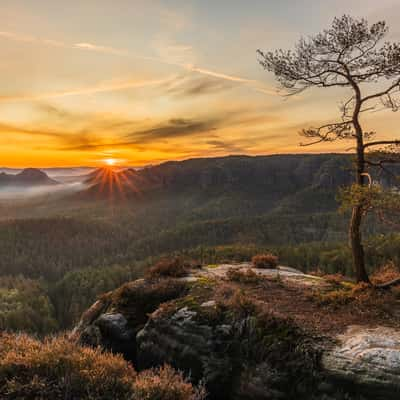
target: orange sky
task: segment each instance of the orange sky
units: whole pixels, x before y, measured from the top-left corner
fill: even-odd
[[[194,1],[95,0],[60,2],[45,0],[2,0],[0,4],[0,49],[2,57],[0,68],[0,135],[0,166],[20,167],[79,166],[96,166],[111,158],[124,165],[142,165],[167,160],[233,154],[257,154],[344,151],[350,144],[341,142],[309,148],[300,147],[297,133],[301,128],[337,119],[337,106],[347,93],[338,90],[314,90],[295,97],[285,98],[277,92],[274,78],[262,70],[256,59],[256,48],[290,47],[301,36],[317,32],[329,24],[333,17],[331,8],[319,0],[281,1],[266,0],[240,1]],[[396,0],[363,1],[363,15],[371,20],[386,19],[392,28],[390,39],[400,40],[400,32],[397,22],[400,15],[400,5]],[[399,137],[399,113],[383,112],[364,116],[368,130],[376,130],[386,137]],[[346,12],[359,16],[360,1],[352,0],[335,0],[335,12],[339,15]]]

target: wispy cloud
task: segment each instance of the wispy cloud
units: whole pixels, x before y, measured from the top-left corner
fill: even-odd
[[[89,43],[77,43],[72,45],[74,46],[72,47],[79,49],[92,51],[97,52],[122,56],[130,56],[128,55],[130,54],[123,50],[113,49],[115,48],[104,46],[99,46]]]
[[[65,48],[69,47],[69,46],[62,42],[56,40],[39,38],[31,35],[22,34],[8,31],[0,31],[0,38],[11,40],[19,42],[34,43],[51,46],[56,47],[65,47]]]
[[[56,138],[65,139],[65,132],[59,132],[52,130],[28,128],[16,126],[9,124],[0,122],[0,133],[5,134],[22,135],[31,137],[34,136],[39,136],[51,138]]]
[[[135,54],[127,50],[85,42],[81,42],[70,44],[59,41],[48,39],[44,39],[33,36],[6,31],[0,31],[0,38],[16,41],[30,43],[35,43],[47,46],[60,47],[78,50],[94,52],[122,57],[145,60],[175,66],[190,72],[212,77],[217,79],[234,82],[241,84],[246,85],[259,92],[270,95],[276,95],[276,90],[271,89],[259,81],[218,71],[211,69],[199,67],[193,64],[177,62],[172,60]],[[28,101],[45,99],[69,95],[80,95],[117,90],[122,90],[141,86],[134,83],[120,84],[95,87],[96,88],[84,88],[58,93],[48,93],[40,95],[10,96],[1,98],[0,101]],[[192,47],[188,45],[172,45],[170,46],[180,53],[192,50]],[[155,82],[163,83],[163,80],[156,80]]]
[[[138,131],[128,134],[127,137],[131,143],[140,144],[179,137],[192,136],[205,133],[210,133],[215,130],[216,130],[221,121],[214,119],[196,120],[184,118],[173,118],[164,123],[146,130]]]
[[[207,69],[197,67],[193,65],[187,64],[182,66],[190,71],[195,72],[206,75],[225,80],[244,83],[253,83],[257,82],[257,81],[240,77],[223,73],[218,72]]]
[[[0,103],[35,101],[46,100],[69,96],[86,95],[99,93],[112,92],[130,89],[161,85],[171,81],[172,77],[166,77],[166,78],[155,80],[130,80],[121,82],[103,83],[94,86],[78,88],[69,90],[37,94],[33,94],[9,96],[0,96]]]
[[[199,75],[185,72],[174,79],[168,82],[164,85],[166,93],[178,96],[188,97],[212,94],[230,89],[238,85],[238,83],[234,81],[224,80],[207,75]]]

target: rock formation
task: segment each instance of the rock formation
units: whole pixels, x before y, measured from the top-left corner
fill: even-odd
[[[324,314],[304,308],[313,324],[301,323],[307,316],[299,314],[298,306],[308,303],[307,291],[328,287],[329,283],[320,278],[303,274],[299,271],[283,267],[259,270],[247,264],[214,266],[193,271],[185,278],[164,278],[135,281],[103,296],[84,314],[80,323],[73,332],[75,338],[86,344],[103,347],[122,354],[134,363],[136,368],[143,369],[167,363],[184,372],[194,383],[203,382],[208,390],[210,399],[229,400],[299,399],[341,400],[382,399],[399,399],[400,377],[400,332],[393,328],[381,327],[373,329],[365,326],[345,327],[335,332],[330,328],[313,329],[312,325],[317,327]],[[240,271],[236,282],[231,271]],[[291,300],[274,298],[286,294]],[[295,318],[289,315],[291,304]],[[262,294],[252,298],[249,293]],[[327,322],[334,317],[326,315]],[[249,284],[252,291],[245,291]]]

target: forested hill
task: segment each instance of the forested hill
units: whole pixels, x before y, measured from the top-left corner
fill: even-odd
[[[0,189],[5,187],[12,186],[22,187],[43,186],[57,185],[59,183],[52,179],[44,172],[38,169],[28,168],[16,174],[8,174],[4,172],[0,172]]]
[[[318,154],[316,155],[301,155],[245,156],[233,156],[218,158],[206,158],[194,159],[178,162],[168,162],[139,170],[128,169],[118,172],[107,169],[101,169],[91,173],[86,181],[90,187],[79,194],[79,199],[105,199],[109,198],[133,201],[143,199],[162,199],[180,196],[185,196],[187,202],[186,209],[195,207],[195,202],[203,207],[222,208],[234,205],[235,209],[230,211],[236,215],[241,214],[241,209],[246,215],[269,212],[275,208],[291,210],[296,213],[330,211],[337,209],[335,197],[339,188],[352,183],[352,156],[340,154]],[[386,185],[394,185],[394,179],[389,173],[383,174],[373,171],[373,178]],[[212,212],[210,216],[222,215],[220,212]],[[230,213],[221,212],[225,216]]]
[[[0,241],[2,252],[0,264],[0,331],[4,326],[35,331],[50,331],[56,322],[61,329],[70,326],[95,299],[97,294],[108,291],[142,273],[148,263],[164,255],[183,254],[202,262],[211,263],[227,260],[246,260],[258,252],[271,251],[278,254],[284,264],[305,270],[319,268],[326,271],[347,273],[351,272],[350,257],[346,243],[348,216],[338,214],[336,196],[339,187],[352,181],[352,162],[350,156],[331,154],[316,155],[287,155],[256,157],[241,156],[171,162],[143,169],[118,172],[109,169],[97,171],[84,178],[89,189],[75,197],[47,196],[0,202]],[[368,267],[372,268],[389,260],[398,260],[399,235],[386,236],[376,235],[383,231],[376,221],[366,220],[363,231],[372,244],[366,246]],[[108,195],[118,196],[118,187],[124,191],[118,202],[110,202]],[[383,179],[376,173],[375,178]]]
[[[106,169],[97,171],[89,175],[87,182],[90,186],[82,195],[89,197],[94,196],[109,195],[111,191],[116,192],[120,191],[135,197],[151,193],[172,194],[174,195],[184,193],[209,195],[214,197],[223,194],[236,194],[254,198],[258,197],[270,205],[282,200],[286,196],[308,189],[326,190],[331,191],[349,183],[351,179],[351,160],[349,156],[336,154],[322,154],[318,155],[283,155],[250,157],[246,156],[234,156],[219,158],[206,158],[194,159],[178,162],[169,162],[135,171],[131,169],[119,172],[112,172]]]

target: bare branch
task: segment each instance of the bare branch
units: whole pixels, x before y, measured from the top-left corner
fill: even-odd
[[[399,84],[400,86],[400,78],[399,78],[391,85],[385,90],[372,95],[367,96],[361,100],[363,104],[364,103],[373,99],[379,98],[388,94],[396,88],[396,87],[400,89]]]
[[[400,146],[400,140],[381,140],[383,141],[368,142],[363,145],[364,149],[374,146],[380,146],[391,145]]]

